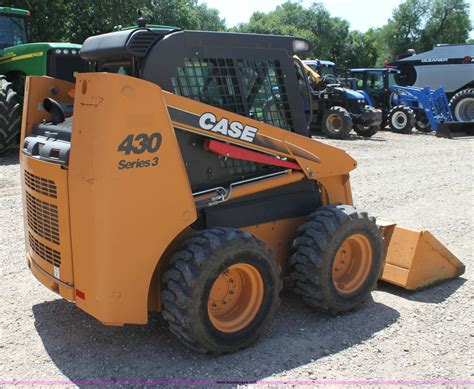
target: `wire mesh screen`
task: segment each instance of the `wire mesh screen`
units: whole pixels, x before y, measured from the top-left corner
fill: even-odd
[[[186,58],[183,67],[177,67],[177,77],[172,78],[173,89],[174,93],[242,115],[285,129],[292,129],[291,114],[282,71],[279,60],[258,60],[222,58]]]

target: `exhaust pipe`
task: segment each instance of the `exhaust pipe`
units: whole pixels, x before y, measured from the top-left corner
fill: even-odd
[[[65,121],[65,117],[64,112],[61,106],[56,100],[49,98],[45,98],[43,101],[43,106],[47,112],[49,112],[51,116],[51,122],[56,125]]]

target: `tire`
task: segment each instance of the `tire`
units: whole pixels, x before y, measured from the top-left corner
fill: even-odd
[[[302,296],[303,300],[311,306],[319,310],[333,314],[350,311],[364,302],[370,295],[375,286],[383,268],[384,254],[384,243],[380,232],[375,223],[375,219],[368,217],[367,213],[357,211],[354,207],[346,205],[330,205],[322,208],[310,215],[306,223],[299,227],[297,237],[293,243],[290,261],[290,279],[294,292]],[[352,252],[355,256],[350,259],[346,257],[347,251]]]
[[[346,139],[351,131],[353,126],[352,122],[352,118],[347,110],[339,106],[335,106],[330,108],[324,113],[323,117],[322,128],[323,132],[328,138],[337,139]]]
[[[367,138],[370,137],[371,137],[376,133],[378,132],[379,128],[380,127],[376,126],[365,127],[361,125],[355,125],[354,127],[354,131],[359,135]]]
[[[17,93],[12,88],[12,84],[6,80],[5,76],[0,76],[0,154],[4,154],[12,148],[17,145],[19,141],[21,116]]]
[[[163,303],[163,316],[168,323],[171,330],[182,342],[199,352],[217,354],[229,353],[249,346],[259,338],[271,322],[280,303],[279,294],[282,288],[282,282],[280,278],[280,268],[263,242],[246,232],[229,228],[213,228],[198,233],[184,242],[181,249],[172,258],[168,269],[164,275],[164,289],[161,296]]]
[[[449,103],[455,120],[462,122],[474,121],[474,87],[469,89],[465,89],[458,92],[452,97]]]
[[[432,132],[432,129],[430,123],[428,119],[424,113],[420,113],[416,115],[415,127],[418,131],[428,133]]]
[[[412,109],[406,106],[402,105],[398,105],[393,108],[389,111],[388,119],[389,125],[392,131],[400,133],[407,134],[411,133],[412,129],[415,124],[415,117]]]

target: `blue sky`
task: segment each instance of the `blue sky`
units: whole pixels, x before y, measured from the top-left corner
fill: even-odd
[[[392,14],[393,9],[397,7],[403,0],[319,0],[328,9],[332,16],[337,16],[348,20],[351,24],[351,28],[360,31],[365,32],[371,27],[380,27],[385,24]],[[284,0],[201,0],[200,3],[206,3],[209,7],[218,9],[222,17],[226,19],[227,26],[231,27],[239,23],[248,21],[253,12],[258,11],[267,12],[273,10],[276,6],[285,2]],[[305,6],[309,6],[315,0],[299,0]],[[471,20],[474,20],[474,6],[471,6]],[[471,31],[471,37],[474,37],[474,33]]]

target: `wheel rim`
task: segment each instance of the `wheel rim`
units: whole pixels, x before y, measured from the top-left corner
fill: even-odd
[[[343,122],[339,115],[333,114],[332,114],[328,116],[326,122],[327,128],[331,131],[337,132],[341,130],[343,126]]]
[[[428,119],[421,119],[416,122],[417,126],[421,129],[427,129],[430,125]]]
[[[226,333],[233,333],[242,330],[252,322],[259,311],[264,297],[264,285],[263,280],[258,270],[252,265],[240,263],[232,266],[227,269],[217,277],[212,286],[208,300],[208,312],[209,318],[214,327],[220,331]]]
[[[407,124],[408,120],[407,116],[404,112],[400,111],[397,112],[396,111],[392,117],[392,123],[395,128],[399,130],[403,129]]]
[[[358,290],[365,282],[369,274],[372,263],[372,248],[368,238],[361,234],[355,234],[348,237],[339,248],[336,254],[332,270],[332,275],[334,284],[338,292],[342,294],[350,294]]]
[[[472,97],[462,99],[456,106],[455,109],[455,117],[456,117],[458,121],[474,121],[474,100],[473,96]]]

